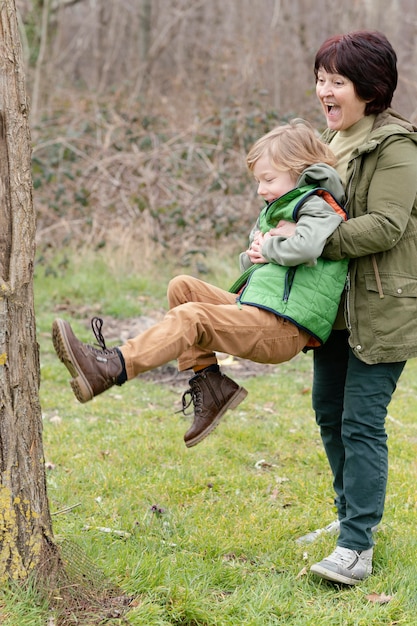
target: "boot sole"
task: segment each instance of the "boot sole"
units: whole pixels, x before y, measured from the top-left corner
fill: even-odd
[[[221,410],[216,417],[205,430],[200,433],[195,437],[185,442],[186,447],[190,448],[198,444],[205,438],[216,428],[224,414],[225,414],[227,410],[236,408],[246,397],[248,393],[246,389],[242,387],[239,387],[230,399]]]
[[[74,394],[80,403],[85,403],[91,400],[94,396],[93,391],[82,371],[73,353],[68,339],[66,333],[66,321],[58,319],[53,322],[52,329],[52,340],[56,353],[71,375],[72,379],[70,383]]]

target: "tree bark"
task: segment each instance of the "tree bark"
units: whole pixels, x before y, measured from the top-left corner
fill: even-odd
[[[24,579],[45,561],[53,544],[51,519],[48,504],[42,438],[42,420],[39,399],[39,387],[40,373],[33,298],[33,270],[35,247],[35,219],[32,196],[30,133],[15,0],[0,0],[0,581]]]

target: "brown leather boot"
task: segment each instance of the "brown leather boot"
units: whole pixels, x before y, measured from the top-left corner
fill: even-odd
[[[185,392],[182,399],[183,405],[183,413],[193,402],[194,408],[194,422],[184,436],[185,446],[191,447],[197,444],[213,431],[226,411],[237,407],[247,395],[247,391],[222,373],[208,370],[203,370],[189,380],[190,389]],[[191,396],[188,405],[185,399],[187,395]]]
[[[93,331],[100,347],[96,348],[82,342],[76,338],[68,322],[58,318],[53,322],[52,331],[52,339],[55,350],[59,358],[67,368],[73,378],[70,382],[75,396],[81,403],[85,403],[113,386],[123,384],[127,379],[123,355],[118,348],[107,349],[101,330],[104,321],[99,318],[93,318],[91,323]]]

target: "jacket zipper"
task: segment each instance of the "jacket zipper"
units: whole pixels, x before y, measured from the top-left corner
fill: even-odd
[[[346,289],[345,299],[345,303],[344,307],[345,311],[345,319],[347,328],[350,332],[352,328],[351,324],[350,303],[351,280],[350,279],[350,271],[348,271],[346,278],[346,284],[345,291]],[[348,210],[350,199],[350,194],[357,167],[356,157],[353,161],[353,172],[350,178],[349,187],[346,191],[346,201],[345,208],[349,216],[349,210]]]
[[[349,187],[346,191],[346,200],[345,209],[348,215],[349,215],[349,211],[348,209],[350,201],[350,193],[355,175],[357,167],[356,157],[354,160],[353,158],[353,172],[350,178]]]
[[[345,307],[344,305],[345,313],[345,317],[346,325],[348,330],[351,331],[351,320],[349,303],[350,293],[351,284],[350,277],[350,272],[348,272],[346,277],[345,298]]]

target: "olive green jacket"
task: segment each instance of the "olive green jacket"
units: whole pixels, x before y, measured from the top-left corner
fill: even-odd
[[[350,218],[347,222],[343,222],[328,239],[323,252],[324,257],[334,260],[350,258],[348,284],[345,302],[345,318],[350,335],[349,342],[356,356],[366,363],[396,362],[417,356],[417,129],[393,110],[389,109],[377,116],[366,142],[352,152],[348,166],[346,188],[347,202],[345,206]],[[325,141],[330,142],[335,132],[328,129],[322,134]]]

